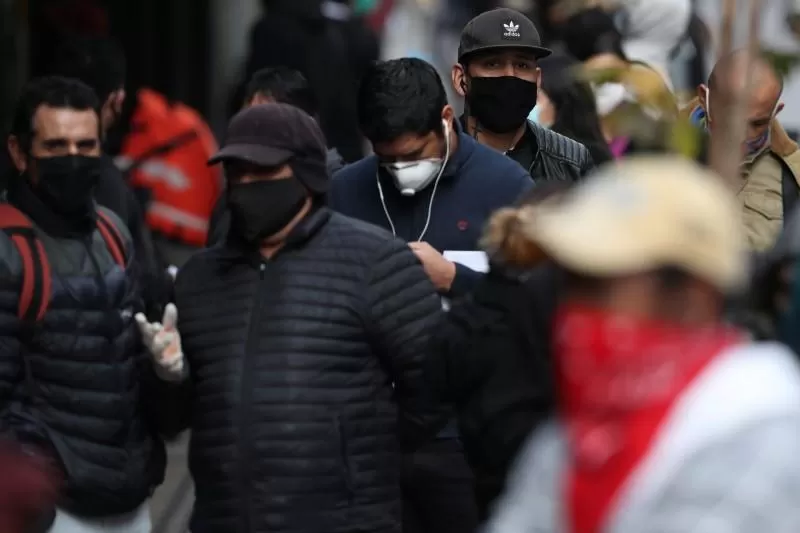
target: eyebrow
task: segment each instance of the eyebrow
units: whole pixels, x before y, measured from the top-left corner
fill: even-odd
[[[42,144],[49,147],[57,147],[67,145],[71,142],[69,139],[61,137],[63,138],[51,138],[42,140]],[[80,139],[74,142],[79,146],[82,147],[91,147],[96,146],[100,141],[96,138],[83,138],[85,139]]]
[[[768,114],[770,115],[765,115],[751,119],[747,121],[752,124],[752,123],[767,122],[771,120],[773,116],[772,114]]]

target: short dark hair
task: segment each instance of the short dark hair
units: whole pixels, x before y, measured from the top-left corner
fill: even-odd
[[[259,70],[252,76],[245,89],[245,102],[249,102],[259,94],[273,99],[278,103],[282,103],[294,106],[304,111],[312,117],[317,115],[317,108],[314,96],[306,78],[299,71],[286,67],[269,67]]]
[[[107,38],[93,37],[77,37],[69,40],[59,47],[50,74],[80,80],[94,90],[101,102],[105,102],[112,93],[124,88],[126,79],[126,59],[121,47],[116,41]]]
[[[383,142],[390,142],[406,134],[424,135],[434,131],[442,131],[441,113],[444,107],[448,104],[445,90],[440,77],[432,65],[420,59],[414,58],[402,58],[387,61],[377,62],[370,66],[362,79],[358,93],[358,118],[360,127],[363,133],[372,143]]]
[[[56,76],[46,76],[31,80],[24,87],[18,100],[12,121],[10,134],[17,138],[24,151],[28,152],[34,133],[34,126],[33,121],[35,113],[40,106],[45,105],[56,108],[67,108],[77,110],[92,110],[98,115],[98,128],[101,104],[92,88],[78,80]]]

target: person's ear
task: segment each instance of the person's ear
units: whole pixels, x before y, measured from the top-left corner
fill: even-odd
[[[463,66],[460,64],[456,64],[452,66],[451,75],[451,80],[453,89],[456,93],[462,97],[466,97],[466,73]]]
[[[452,123],[453,120],[455,120],[455,111],[452,106],[448,104],[443,108],[441,118],[448,123]]]
[[[7,149],[11,159],[17,171],[21,174],[27,170],[27,159],[24,151],[19,139],[14,135],[9,135],[7,142]]]
[[[784,109],[785,105],[783,102],[779,102],[775,110],[774,116],[776,116]]]
[[[699,84],[697,88],[697,97],[700,104],[704,110],[707,110],[707,101],[708,89],[705,84]]]
[[[117,115],[121,114],[122,112],[126,96],[126,92],[125,89],[120,89],[113,94],[113,109]]]

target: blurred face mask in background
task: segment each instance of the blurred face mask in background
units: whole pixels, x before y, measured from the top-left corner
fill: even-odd
[[[528,116],[528,120],[538,125],[548,129],[553,125],[548,122],[542,120],[541,115],[542,108],[537,104],[531,111]]]

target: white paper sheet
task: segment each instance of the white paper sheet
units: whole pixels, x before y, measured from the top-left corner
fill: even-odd
[[[488,258],[485,252],[481,251],[453,251],[447,250],[443,252],[443,257],[449,261],[463,265],[477,272],[486,273],[489,269]],[[445,311],[449,310],[450,306],[450,301],[446,298],[442,298],[442,306]]]

